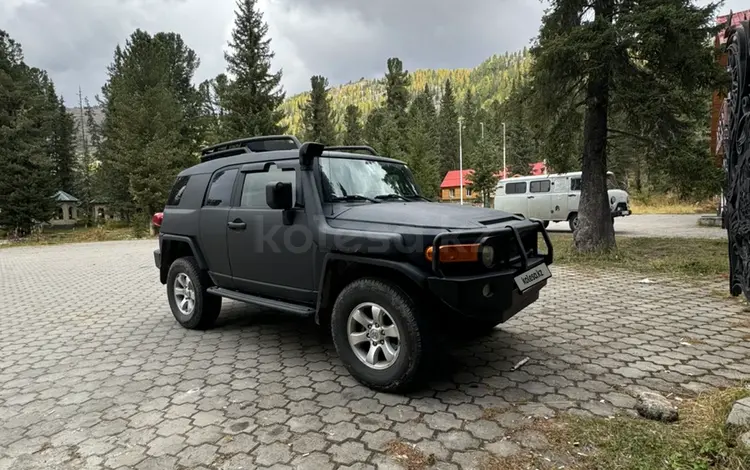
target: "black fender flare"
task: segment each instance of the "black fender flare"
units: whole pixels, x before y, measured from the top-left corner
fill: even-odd
[[[200,269],[207,271],[208,267],[204,257],[196,242],[191,237],[182,235],[167,234],[161,233],[160,236],[161,240],[162,260],[160,271],[160,276],[162,279],[162,283],[166,283],[166,274],[169,269],[171,263],[165,262],[170,259],[170,255],[164,244],[165,241],[173,241],[185,243],[188,245]]]
[[[411,264],[407,262],[378,258],[372,258],[346,254],[336,253],[327,253],[323,260],[317,295],[315,319],[316,323],[319,323],[321,310],[331,302],[327,297],[330,287],[330,283],[327,283],[332,275],[331,270],[329,267],[332,263],[341,261],[343,262],[388,269],[395,271],[413,281],[417,286],[426,287],[428,274]]]

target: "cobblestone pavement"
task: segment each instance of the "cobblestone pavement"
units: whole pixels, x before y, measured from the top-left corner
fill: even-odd
[[[650,237],[673,237],[696,238],[727,239],[726,231],[718,227],[698,226],[699,215],[691,214],[669,215],[652,214],[638,215],[615,218],[614,230],[618,236]],[[571,233],[567,222],[562,223],[551,223],[549,227],[550,232]]]
[[[376,393],[353,382],[339,361],[329,339],[305,322],[258,312],[246,306],[228,302],[216,328],[207,332],[184,331],[173,319],[150,255],[155,243],[139,241],[0,250],[0,318],[3,324],[0,343],[0,469],[51,468],[221,469],[257,468],[399,468],[384,448],[392,441],[414,444],[427,455],[434,454],[437,468],[476,468],[493,455],[506,456],[525,448],[545,449],[544,437],[520,428],[529,416],[552,416],[563,411],[604,416],[631,410],[635,403],[629,392],[645,388],[684,396],[750,377],[750,318],[739,302],[710,294],[713,287],[699,288],[675,283],[639,284],[639,277],[625,273],[589,273],[556,267],[541,300],[483,340],[456,346],[444,361],[444,375],[421,392],[407,397]],[[527,355],[531,360],[518,371],[510,372],[512,365]]]

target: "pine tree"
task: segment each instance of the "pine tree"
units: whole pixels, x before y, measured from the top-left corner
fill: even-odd
[[[56,96],[53,84],[50,82],[46,91],[47,105],[54,116],[51,139],[49,141],[49,153],[53,166],[54,184],[57,189],[70,193],[75,193],[75,148],[74,143],[75,123],[72,117],[67,111],[63,99]]]
[[[480,201],[484,207],[491,207],[490,195],[495,188],[498,180],[496,175],[500,170],[501,165],[498,161],[497,154],[497,150],[492,139],[486,138],[479,141],[470,155],[469,162],[474,172],[467,177],[471,182],[471,186],[476,199]]]
[[[309,101],[302,105],[303,114],[304,136],[304,141],[312,141],[322,143],[328,145],[335,145],[336,141],[336,134],[334,124],[334,118],[327,89],[328,85],[327,79],[322,76],[313,76],[311,79],[311,92]]]
[[[17,236],[28,235],[36,224],[48,221],[54,212],[54,202],[51,197],[54,192],[54,165],[51,158],[52,150],[49,143],[54,141],[54,133],[58,117],[58,96],[49,92],[54,90],[45,72],[28,66],[24,61],[21,47],[4,31],[0,30],[0,116],[0,146],[3,150],[3,156],[0,160],[0,226]]]
[[[371,112],[366,122],[364,129],[365,143],[373,147],[380,155],[398,158],[402,157],[402,135],[394,117],[385,107],[380,107]]]
[[[548,113],[583,111],[582,193],[579,208],[579,226],[574,236],[576,248],[582,252],[606,251],[616,247],[607,193],[607,162],[611,136],[626,133],[653,143],[651,147],[659,150],[660,157],[686,149],[681,145],[695,129],[689,124],[704,119],[707,91],[715,89],[722,73],[714,58],[712,40],[718,29],[713,23],[717,4],[698,6],[694,0],[668,0],[640,2],[629,0],[595,0],[587,4],[576,0],[554,0],[550,11],[544,18],[537,45],[532,49],[535,98],[540,99]],[[612,118],[617,111],[623,113],[629,126],[627,130],[614,128]]]
[[[270,47],[270,41],[267,37],[268,27],[264,21],[262,13],[257,9],[256,0],[238,0],[234,27],[229,45],[230,52],[225,53],[228,71],[234,78],[220,91],[219,102],[224,111],[222,127],[223,140],[252,136],[281,134],[285,129],[279,124],[284,113],[278,109],[286,97],[280,84],[282,71],[271,73],[271,59],[275,56]]]
[[[481,128],[482,124],[479,119],[478,112],[479,111],[475,96],[469,88],[466,93],[461,111],[464,123],[464,127],[462,139],[463,150],[465,155],[469,155],[473,153],[475,147],[479,142],[481,134]]]
[[[350,105],[346,107],[345,122],[345,130],[343,140],[343,145],[360,145],[364,140],[362,123],[361,122],[361,110],[355,105]]]
[[[438,168],[437,143],[435,138],[434,125],[436,112],[429,89],[426,85],[424,90],[416,96],[409,109],[408,116],[408,123],[405,135],[406,161],[410,168],[423,195],[429,198],[434,198],[439,190],[440,176]]]
[[[389,58],[387,62],[387,72],[385,76],[386,96],[386,107],[399,121],[403,121],[406,113],[409,102],[409,92],[410,78],[407,71],[403,70],[403,64],[399,58]]]
[[[458,124],[458,117],[453,90],[450,80],[446,80],[440,106],[440,110],[437,121],[438,139],[439,172],[442,178],[450,170],[458,169],[459,165],[459,147]]]
[[[109,78],[102,92],[105,118],[102,128],[102,145],[97,157],[103,163],[98,173],[100,182],[99,188],[116,210],[121,211],[126,218],[136,217],[143,222],[155,212],[162,209],[174,178],[179,171],[197,162],[197,156],[202,137],[197,121],[200,114],[200,100],[197,90],[190,84],[198,64],[196,53],[186,46],[178,34],[170,33],[158,33],[153,36],[139,30],[131,35],[124,48],[117,47],[113,63],[109,66]]]

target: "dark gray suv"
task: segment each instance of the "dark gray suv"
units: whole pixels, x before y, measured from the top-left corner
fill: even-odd
[[[495,210],[431,202],[422,197],[409,168],[403,162],[379,156],[369,147],[328,147],[315,143],[302,144],[293,136],[267,136],[227,142],[202,150],[201,163],[178,174],[165,208],[155,258],[175,319],[187,329],[209,328],[219,315],[223,297],[302,317],[313,317],[318,324],[330,328],[336,349],[352,376],[369,387],[383,391],[404,391],[424,378],[432,349],[444,334],[487,332],[537,300],[550,275],[553,249],[542,223]],[[547,249],[539,252],[540,237]]]

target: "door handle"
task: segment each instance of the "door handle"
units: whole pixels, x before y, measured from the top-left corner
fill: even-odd
[[[532,199],[535,197],[533,196],[527,196],[528,199]]]
[[[245,223],[239,219],[235,219],[237,220],[228,223],[227,225],[229,229],[236,230],[242,230],[246,229],[246,223]]]
[[[568,197],[575,197],[578,195],[574,194],[569,194]]]

